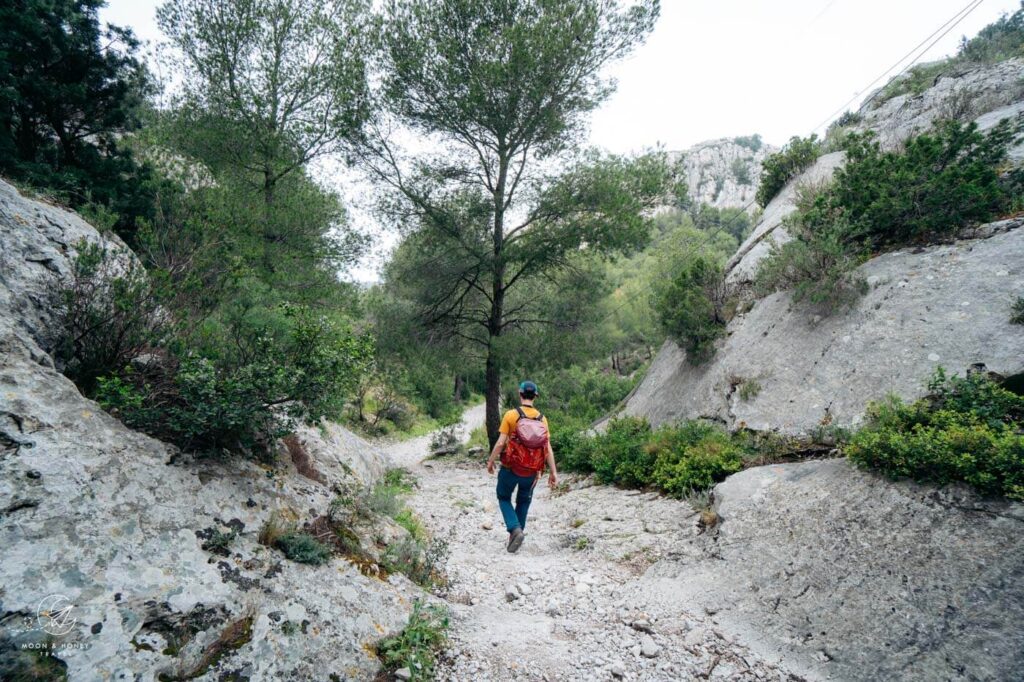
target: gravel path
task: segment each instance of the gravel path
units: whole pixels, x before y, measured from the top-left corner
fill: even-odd
[[[449,647],[439,673],[439,680],[681,680],[704,679],[753,680],[793,680],[800,679],[752,653],[714,623],[713,614],[681,612],[678,606],[668,607],[641,577],[648,566],[666,556],[674,544],[697,533],[697,516],[687,504],[649,494],[593,485],[587,480],[573,480],[568,493],[554,494],[541,484],[534,496],[524,545],[516,556],[505,552],[506,535],[494,495],[494,480],[478,461],[425,460],[429,438],[406,442],[390,451],[394,465],[408,467],[418,478],[418,487],[408,502],[437,537],[448,539],[450,552],[446,570],[452,583],[448,595],[453,617]],[[465,433],[483,421],[482,405],[465,413]]]

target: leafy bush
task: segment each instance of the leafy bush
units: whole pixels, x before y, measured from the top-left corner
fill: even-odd
[[[381,564],[388,573],[401,573],[420,586],[429,589],[443,586],[446,582],[444,570],[449,553],[448,543],[440,538],[425,542],[409,536],[391,544],[385,549],[381,557]]]
[[[321,543],[309,534],[301,532],[290,532],[283,535],[276,540],[275,546],[283,552],[287,558],[298,563],[302,563],[314,565],[319,565],[327,562],[331,556],[331,551],[329,547]]]
[[[1001,184],[998,169],[1019,133],[1019,126],[1005,120],[986,133],[979,133],[975,124],[964,125],[955,121],[942,122],[933,132],[920,134],[908,141],[902,150],[884,152],[872,134],[854,134],[847,138],[847,164],[836,171],[832,185],[818,196],[814,205],[800,218],[806,230],[816,232],[841,226],[839,237],[854,248],[878,249],[937,239],[952,234],[964,225],[991,218],[1008,201],[1008,190]]]
[[[78,244],[70,280],[57,288],[54,299],[55,323],[61,333],[54,350],[54,357],[64,374],[73,380],[85,394],[91,394],[100,377],[122,370],[133,359],[162,345],[169,336],[166,315],[161,314],[156,294],[143,269],[131,264],[126,272],[117,260],[118,255],[98,244],[83,241]]]
[[[747,148],[754,152],[760,150],[763,145],[763,140],[759,134],[755,134],[748,136],[739,136],[733,138],[733,142],[738,145]]]
[[[739,158],[735,158],[730,165],[730,170],[737,183],[743,185],[750,185],[752,180],[747,162],[743,159]]]
[[[851,252],[840,236],[838,230],[824,230],[816,232],[803,229],[797,219],[788,223],[791,232],[795,238],[780,245],[773,241],[768,255],[761,263],[755,276],[755,291],[764,296],[776,291],[792,289],[794,301],[808,303],[820,310],[829,311],[851,304],[866,291],[866,282],[854,274],[853,270],[865,260],[864,256]]]
[[[949,378],[939,369],[929,384],[930,396],[907,405],[895,396],[870,406],[867,425],[855,434],[846,449],[847,456],[857,465],[876,469],[893,478],[904,477],[940,485],[955,481],[963,481],[988,494],[1001,494],[1013,499],[1024,500],[1024,398],[1004,389],[982,374]]]
[[[591,463],[598,480],[606,484],[615,484],[625,487],[643,487],[650,483],[655,463],[655,455],[646,448],[651,432],[651,428],[647,420],[631,417],[625,417],[611,421],[606,432],[597,437],[591,456]]]
[[[694,490],[702,490],[710,487],[727,476],[740,470],[744,464],[740,448],[732,441],[729,434],[710,425],[697,422],[690,422],[679,427],[659,430],[650,447],[657,458],[651,481],[653,485],[669,495],[679,498],[686,496]]]
[[[179,359],[171,357],[144,372],[129,368],[99,379],[95,398],[104,408],[116,414],[127,425],[173,443],[188,451],[269,453],[271,441],[290,432],[298,420],[315,421],[321,417],[338,415],[350,390],[371,354],[371,341],[302,308],[288,307],[285,311],[285,332],[276,335],[268,326],[239,322],[232,332],[233,342],[218,347],[239,349],[233,354],[222,353],[216,359],[188,353]]]
[[[692,490],[703,490],[742,468],[744,463],[744,447],[723,430],[707,422],[692,421],[676,426],[664,426],[654,431],[644,419],[627,417],[611,421],[605,433],[590,437],[580,435],[564,449],[569,453],[560,457],[561,469],[568,471],[594,472],[600,482],[625,487],[640,488],[651,487],[680,499],[690,494]]]
[[[431,680],[434,676],[437,655],[442,649],[446,639],[446,631],[449,626],[449,618],[447,612],[440,606],[426,604],[420,600],[415,600],[407,626],[401,632],[380,642],[377,647],[377,652],[385,668],[390,671],[406,668],[412,672],[412,680]]]
[[[1016,173],[1001,181],[998,169],[1020,128],[1006,120],[985,134],[979,133],[975,124],[963,125],[953,121],[940,124],[933,132],[922,134],[908,141],[903,151],[883,151],[873,135],[852,133],[847,139],[848,160],[844,167],[836,171],[833,182],[812,198],[805,198],[786,224],[793,240],[781,245],[773,244],[771,253],[761,264],[755,281],[761,293],[793,288],[795,300],[807,300],[828,310],[851,302],[866,291],[865,284],[851,272],[875,251],[945,238],[972,222],[992,219],[1018,191]]]
[[[813,164],[822,151],[816,135],[812,134],[808,139],[795,136],[779,151],[766,157],[763,163],[759,186],[756,196],[756,202],[764,208],[783,188],[791,180]]]
[[[1010,322],[1013,324],[1024,325],[1024,297],[1018,297],[1011,306],[1011,311]]]
[[[697,256],[684,266],[657,298],[656,307],[662,326],[668,334],[685,348],[688,360],[695,365],[708,360],[714,353],[714,341],[725,334],[726,320],[725,310],[728,292],[723,268],[718,264],[702,256]]]

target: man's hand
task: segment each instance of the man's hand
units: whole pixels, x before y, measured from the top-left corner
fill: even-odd
[[[548,479],[548,487],[552,489],[556,487],[558,483],[558,479],[556,471],[550,471]]]
[[[495,461],[492,459],[488,459],[487,464],[487,470],[489,474],[493,475],[495,472]]]

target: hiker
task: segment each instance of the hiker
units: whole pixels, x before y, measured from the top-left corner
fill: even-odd
[[[487,462],[487,473],[494,474],[496,461],[500,458],[501,466],[498,474],[496,491],[500,509],[509,535],[507,552],[516,553],[524,541],[526,520],[534,489],[546,465],[550,468],[548,484],[553,489],[557,484],[557,472],[553,451],[550,444],[547,419],[534,407],[533,403],[538,394],[538,388],[533,381],[522,381],[519,386],[520,407],[506,411],[499,429],[500,434]],[[512,496],[517,487],[515,507],[512,503]]]

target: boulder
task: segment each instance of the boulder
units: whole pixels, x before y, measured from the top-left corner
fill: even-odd
[[[846,460],[823,460],[752,468],[732,476],[715,488],[716,510],[722,520],[716,532],[681,539],[671,560],[656,563],[643,578],[645,594],[667,607],[705,607],[715,621],[762,656],[781,659],[788,669],[809,679],[870,680],[1007,680],[1024,678],[1024,504],[986,499],[956,485],[939,490],[906,482],[893,483],[873,473],[854,469]],[[702,632],[697,628],[686,635],[687,645],[699,645]]]
[[[71,680],[154,679],[161,674],[309,680],[373,677],[379,666],[370,646],[383,635],[400,630],[408,619],[410,583],[394,576],[389,584],[366,576],[340,557],[318,567],[293,563],[276,550],[257,543],[260,529],[272,514],[300,523],[328,510],[335,483],[371,481],[383,465],[370,444],[332,424],[321,436],[309,431],[300,434],[308,455],[306,474],[285,461],[272,467],[238,459],[187,461],[167,445],[130,430],[80,394],[71,382],[55,370],[45,348],[56,336],[48,312],[49,292],[69,273],[76,246],[82,239],[115,248],[126,268],[133,257],[114,236],[101,235],[72,213],[25,197],[0,180],[0,414],[0,586],[0,659],[54,636],[55,654]],[[66,608],[67,618],[55,619],[45,615]]]

